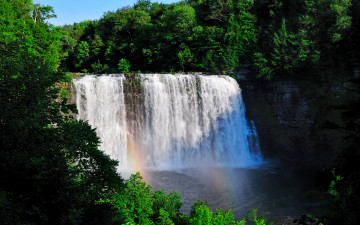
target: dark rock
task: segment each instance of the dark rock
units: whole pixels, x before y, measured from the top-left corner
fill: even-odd
[[[337,96],[344,90],[344,85],[325,87],[315,86],[319,84],[313,84],[309,85],[306,81],[280,79],[271,81],[256,79],[249,79],[245,73],[246,79],[239,80],[246,108],[246,114],[248,119],[254,121],[260,140],[261,149],[265,157],[274,158],[272,157],[280,158],[282,162],[297,165],[316,166],[320,167],[331,162],[333,155],[330,147],[326,144],[327,136],[322,134],[321,125],[332,113],[338,118],[340,113],[326,109],[327,102],[331,101],[332,96]],[[242,78],[245,75],[241,74]]]

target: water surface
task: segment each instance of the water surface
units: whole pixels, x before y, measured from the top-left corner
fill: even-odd
[[[164,189],[166,193],[175,192],[179,193],[184,204],[180,211],[189,215],[193,203],[198,199],[202,201],[207,202],[209,207],[214,211],[218,208],[226,210],[231,209],[237,219],[244,218],[250,209],[258,209],[259,213],[277,224],[286,217],[299,218],[302,214],[313,212],[316,205],[304,202],[304,197],[308,189],[313,185],[312,180],[313,175],[305,171],[295,171],[291,169],[277,168],[271,168],[246,169],[214,168],[182,169],[170,171],[163,171],[147,170],[145,175],[148,184],[152,184],[153,190],[159,190]]]

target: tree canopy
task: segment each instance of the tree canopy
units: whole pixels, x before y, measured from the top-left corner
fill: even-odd
[[[281,0],[272,1],[232,0],[189,0],[171,4],[153,3],[149,1],[139,1],[132,6],[105,13],[103,17],[96,21],[86,21],[72,25],[66,25],[64,30],[66,38],[62,48],[65,56],[62,61],[62,67],[69,71],[87,71],[95,73],[104,73],[119,72],[117,65],[120,59],[126,59],[132,66],[130,70],[146,72],[196,71],[218,73],[231,73],[249,65],[256,71],[257,76],[269,79],[273,77],[287,75],[324,68],[330,63],[339,63],[354,68],[358,63],[359,53],[353,49],[358,46],[358,17],[356,11],[359,7],[357,1],[343,0],[339,1],[329,0],[316,1],[308,0],[285,1]],[[342,62],[343,58],[349,56],[353,59]]]

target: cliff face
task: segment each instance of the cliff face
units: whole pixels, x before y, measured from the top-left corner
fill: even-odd
[[[317,164],[319,166],[328,164],[333,158],[336,151],[335,149],[337,144],[335,140],[338,134],[330,133],[323,128],[323,123],[331,118],[339,119],[340,112],[336,110],[331,110],[327,109],[328,102],[330,102],[334,95],[338,94],[338,88],[329,88],[324,86],[320,86],[299,81],[283,80],[262,81],[255,79],[244,79],[239,82],[240,86],[243,91],[243,95],[246,106],[246,114],[249,120],[254,120],[260,140],[261,147],[265,157],[274,158],[280,158],[281,161],[288,163],[311,165]]]

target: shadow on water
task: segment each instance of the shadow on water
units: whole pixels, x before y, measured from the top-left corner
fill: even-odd
[[[315,172],[286,168],[274,167],[251,169],[238,168],[234,169],[224,168],[208,168],[182,169],[175,171],[159,171],[149,170],[146,172],[148,183],[152,185],[154,191],[163,189],[168,193],[173,192],[177,192],[181,195],[181,200],[184,204],[180,211],[189,215],[193,203],[198,199],[207,203],[212,210],[219,208],[226,210],[231,209],[237,219],[244,218],[250,209],[258,209],[259,215],[265,216],[268,221],[272,221],[276,224],[280,223],[285,217],[298,218],[303,214],[308,213],[314,213],[319,205],[324,204],[314,199],[308,199],[314,184],[313,179],[315,176]]]

